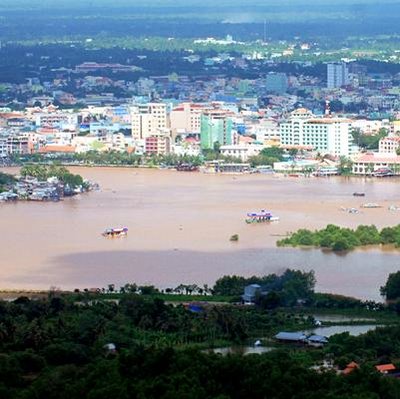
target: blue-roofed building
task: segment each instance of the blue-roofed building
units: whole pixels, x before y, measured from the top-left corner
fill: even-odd
[[[279,341],[288,342],[305,342],[307,338],[308,337],[304,334],[299,332],[279,332],[274,338]]]
[[[328,343],[328,338],[324,336],[318,335],[312,335],[307,338],[307,341],[310,345],[315,346],[323,346],[323,345]]]

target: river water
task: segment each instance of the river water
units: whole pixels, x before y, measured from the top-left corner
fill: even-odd
[[[375,224],[379,227],[400,223],[400,213],[387,210],[390,204],[400,205],[399,179],[329,178],[290,178],[259,175],[211,175],[163,170],[145,170],[117,168],[71,168],[73,172],[98,182],[101,187],[100,191],[81,195],[58,203],[40,203],[24,202],[0,204],[1,241],[0,272],[0,288],[26,288],[45,289],[53,286],[65,289],[101,287],[113,282],[118,286],[130,282],[168,287],[174,287],[182,283],[212,284],[217,278],[226,274],[250,275],[282,272],[286,267],[316,271],[317,290],[379,300],[379,286],[385,283],[388,274],[399,269],[399,251],[376,248],[360,250],[340,255],[315,249],[276,248],[276,240],[288,232],[303,228],[321,228],[330,223],[353,227],[362,224]],[[246,213],[266,208],[281,218],[279,223],[248,225],[244,222]],[[126,238],[106,239],[100,235],[106,227],[128,226],[129,234]],[[340,208],[360,207],[364,202],[376,202],[384,207],[377,209],[363,209],[359,214],[349,214]],[[366,192],[365,198],[353,197],[352,192]],[[229,242],[232,234],[239,234],[239,242]]]

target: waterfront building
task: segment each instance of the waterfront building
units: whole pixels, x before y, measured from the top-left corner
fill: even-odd
[[[371,175],[375,174],[380,171],[389,171],[391,174],[398,175],[400,174],[400,157],[394,153],[391,154],[387,153],[382,154],[380,153],[371,153],[364,153],[359,155],[353,159],[353,164],[352,173],[359,175]]]
[[[260,145],[253,145],[239,144],[234,145],[229,145],[221,146],[220,151],[221,155],[233,157],[241,159],[242,162],[247,162],[250,157],[254,156],[259,155],[264,146]]]
[[[164,129],[168,127],[167,116],[167,107],[165,103],[149,103],[145,104],[138,104],[131,107],[131,123],[132,137],[136,140],[142,140],[156,133],[160,129]]]
[[[328,63],[327,66],[327,88],[330,89],[340,88],[349,84],[349,74],[347,65],[344,63]]]
[[[200,136],[201,140],[201,149],[214,149],[215,142],[221,145],[229,145],[233,144],[233,121],[229,112],[219,109],[211,109],[204,111],[201,117],[201,132]]]
[[[330,154],[336,156],[348,156],[353,152],[352,143],[352,137],[350,132],[351,120],[342,118],[316,118],[308,109],[301,108],[294,111],[286,122],[280,123],[280,137],[281,145],[286,146],[310,146],[316,151],[326,154]]]
[[[154,134],[145,138],[145,153],[149,155],[165,155],[170,153],[171,142],[169,137],[167,135],[159,134]]]

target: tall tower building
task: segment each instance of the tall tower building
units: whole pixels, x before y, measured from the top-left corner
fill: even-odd
[[[331,63],[327,65],[327,88],[330,89],[339,88],[345,86],[349,84],[349,74],[347,65],[344,63]]]
[[[201,149],[213,149],[215,143],[219,143],[221,145],[228,145],[233,144],[233,122],[226,111],[222,110],[207,110],[203,112],[201,119],[201,131],[200,135],[201,141]]]
[[[133,106],[131,109],[132,137],[136,140],[143,140],[161,130],[168,128],[167,113],[167,108],[165,103],[148,103],[146,104],[141,104]]]

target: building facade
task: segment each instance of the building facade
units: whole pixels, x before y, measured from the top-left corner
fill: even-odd
[[[226,111],[220,110],[208,110],[203,113],[201,117],[201,131],[200,136],[202,149],[213,149],[216,142],[222,145],[229,145],[233,144],[233,122],[231,118]]]
[[[379,142],[379,153],[392,154],[396,154],[398,149],[400,148],[400,137],[396,136],[392,136],[394,137],[388,137],[382,138]]]
[[[142,140],[156,133],[160,129],[164,129],[168,128],[167,113],[167,106],[163,103],[148,103],[146,104],[140,104],[136,105],[131,108],[131,119],[132,137],[136,140]]]
[[[330,89],[340,88],[349,84],[349,74],[347,65],[344,63],[331,63],[327,65],[327,88]]]
[[[309,111],[305,109],[298,109],[292,113],[289,119],[285,122],[281,123],[280,128],[280,141],[282,146],[303,146],[312,147],[315,151],[336,156],[349,156],[352,152],[352,137],[350,132],[351,120],[340,118],[317,118]]]

